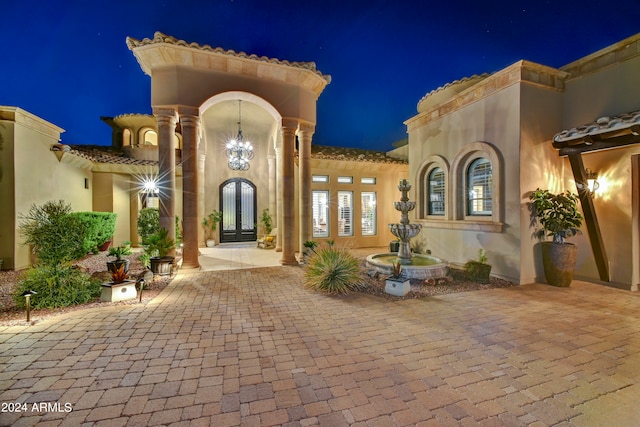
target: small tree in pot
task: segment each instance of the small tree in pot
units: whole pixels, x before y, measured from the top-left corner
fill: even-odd
[[[217,229],[217,225],[222,219],[222,211],[213,210],[213,211],[204,218],[203,217],[202,223],[205,233],[205,242],[207,247],[215,247],[215,242],[214,233]]]
[[[553,241],[542,241],[542,253],[545,276],[548,283],[557,286],[568,287],[572,281],[577,255],[577,247],[570,243],[565,242],[565,239],[579,233],[583,218],[578,209],[578,195],[567,191],[556,194],[538,188],[530,195],[532,216],[532,224],[537,227],[536,236],[542,239],[552,237]]]
[[[146,244],[144,248],[145,252],[150,255],[150,265],[151,271],[155,274],[166,275],[171,273],[171,267],[174,260],[174,256],[168,256],[169,252],[175,248],[175,241],[168,236],[168,231],[164,228],[160,228],[157,232],[152,234],[147,237]]]

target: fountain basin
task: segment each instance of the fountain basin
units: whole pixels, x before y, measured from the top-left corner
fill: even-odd
[[[411,264],[402,263],[402,270],[407,278],[414,279],[429,279],[442,278],[447,276],[449,272],[449,265],[447,261],[432,256],[419,254],[413,254],[411,258]],[[367,265],[382,274],[389,275],[391,274],[392,263],[398,261],[398,255],[395,253],[370,254],[366,259]]]

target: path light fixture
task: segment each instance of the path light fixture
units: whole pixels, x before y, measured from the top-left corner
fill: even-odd
[[[26,303],[25,301],[26,306],[26,321],[30,323],[30,308],[31,310],[30,303],[30,297],[37,294],[37,292],[32,290],[27,290],[20,295],[26,298]]]
[[[142,295],[145,284],[145,281],[143,277],[136,282],[135,286],[139,292],[139,301],[141,304],[142,300]]]
[[[238,100],[239,110],[238,131],[237,136],[226,143],[226,154],[228,158],[228,167],[233,170],[245,171],[249,169],[250,165],[250,161],[254,156],[253,146],[249,141],[245,141],[241,129],[241,100]]]

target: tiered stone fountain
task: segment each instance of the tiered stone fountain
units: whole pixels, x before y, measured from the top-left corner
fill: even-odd
[[[401,218],[399,223],[389,224],[389,228],[392,234],[400,240],[399,251],[396,253],[389,253],[369,255],[366,260],[369,266],[384,274],[390,274],[392,264],[398,262],[402,264],[402,268],[406,277],[420,279],[439,278],[447,276],[448,272],[448,262],[443,260],[429,255],[417,254],[412,254],[410,244],[410,240],[418,234],[419,234],[422,228],[422,224],[411,224],[407,213],[415,209],[415,202],[410,201],[407,194],[411,187],[407,180],[402,179],[398,187],[402,194],[400,201],[394,202],[394,206],[401,214]]]
[[[418,224],[410,224],[408,216],[408,212],[415,209],[415,201],[409,201],[407,193],[412,188],[406,179],[400,181],[398,188],[402,193],[401,201],[394,202],[395,209],[401,212],[401,216],[400,223],[390,224],[388,225],[392,234],[400,240],[399,250],[397,255],[398,261],[402,264],[410,264],[412,256],[410,245],[410,240],[421,232],[422,225]]]

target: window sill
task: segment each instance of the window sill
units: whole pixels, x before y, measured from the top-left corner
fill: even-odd
[[[468,230],[488,232],[498,233],[502,233],[504,228],[504,223],[500,223],[488,221],[454,220],[426,220],[417,220],[414,222],[421,224],[426,228],[448,229],[455,230]]]

